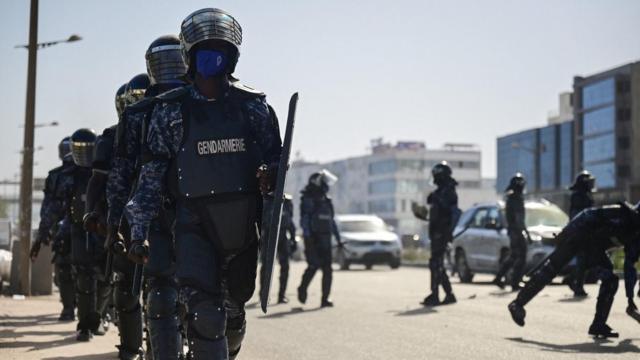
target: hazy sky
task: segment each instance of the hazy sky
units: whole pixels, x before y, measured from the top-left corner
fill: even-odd
[[[47,170],[57,165],[57,142],[81,126],[100,130],[115,123],[114,92],[134,75],[145,71],[144,53],[149,43],[158,36],[178,32],[182,18],[201,7],[219,7],[232,13],[244,27],[244,42],[236,74],[244,83],[264,91],[284,122],[288,97],[295,90],[301,95],[294,147],[308,160],[328,160],[365,153],[370,139],[381,136],[389,140],[424,140],[430,148],[449,142],[469,142],[479,144],[483,152],[483,175],[495,177],[495,142],[498,135],[545,124],[548,111],[556,107],[557,93],[571,89],[573,75],[585,75],[640,59],[640,0],[443,1],[409,0],[240,1],[40,0],[39,42],[64,38],[75,32],[85,39],[80,42],[60,45],[39,51],[38,62],[36,122],[59,121],[61,127],[36,129],[36,145],[45,149],[36,153],[36,175],[46,175]],[[24,117],[27,52],[12,46],[27,43],[29,0],[1,0],[0,5],[0,151],[3,155],[0,179],[12,178],[18,171]]]

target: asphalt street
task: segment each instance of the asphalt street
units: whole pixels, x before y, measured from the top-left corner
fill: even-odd
[[[575,302],[567,287],[558,285],[547,287],[528,307],[527,326],[521,328],[513,324],[505,307],[515,294],[500,290],[488,284],[489,276],[479,276],[479,283],[464,285],[454,280],[454,289],[459,300],[458,304],[426,309],[418,304],[426,293],[428,284],[428,269],[405,267],[393,271],[386,267],[375,267],[371,272],[355,266],[353,271],[334,271],[334,308],[320,310],[320,272],[314,278],[306,305],[299,304],[295,298],[295,291],[304,267],[304,263],[292,263],[289,294],[290,304],[271,306],[267,315],[262,313],[255,297],[248,305],[248,324],[247,337],[239,359],[281,360],[332,359],[574,359],[625,359],[638,358],[640,351],[640,325],[628,317],[624,312],[626,302],[621,285],[609,322],[612,327],[621,333],[621,337],[612,341],[595,341],[585,333],[592,319],[597,289],[595,285],[587,285],[588,298]],[[55,295],[19,301],[6,297],[0,299],[0,359],[115,359],[117,335],[114,330],[86,345],[73,341],[75,324],[56,322],[59,305]]]

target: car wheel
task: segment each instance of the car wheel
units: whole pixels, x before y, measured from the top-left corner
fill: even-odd
[[[455,261],[456,267],[461,283],[471,283],[473,279],[474,275],[468,265],[464,251],[465,250],[460,249],[456,252]]]
[[[389,264],[389,265],[391,268],[392,269],[397,269],[401,266],[401,262],[399,258],[395,259],[393,259]]]
[[[373,266],[374,265],[370,263],[366,263],[365,266],[365,267],[367,270],[371,270]]]

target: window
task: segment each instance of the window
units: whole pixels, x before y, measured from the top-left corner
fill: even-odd
[[[473,217],[470,224],[469,223],[469,227],[474,228],[484,228],[486,223],[486,218],[489,212],[489,208],[481,208],[476,211],[476,212]]]
[[[596,186],[600,188],[611,188],[616,186],[615,171],[615,164],[612,162],[605,163],[592,165],[585,165],[585,169],[591,172],[596,179]]]
[[[617,167],[618,174],[621,178],[625,178],[630,176],[630,167],[627,165],[622,165]]]
[[[586,109],[606,104],[611,103],[615,100],[615,78],[609,78],[586,86],[582,88],[583,108]]]
[[[573,121],[569,122],[566,122],[560,125],[560,144],[559,153],[560,183],[559,185],[563,187],[567,186],[573,182],[572,167],[573,169]]]
[[[396,189],[396,183],[394,179],[384,179],[386,180],[381,180],[369,182],[368,187],[368,194],[383,194],[394,193]]]
[[[613,133],[611,134],[585,139],[583,145],[584,163],[598,162],[599,161],[613,159],[615,156],[615,137]]]
[[[397,170],[397,164],[395,159],[388,159],[386,160],[382,160],[370,163],[369,166],[369,174],[372,175],[382,174],[394,172]]]
[[[421,192],[425,190],[429,185],[427,180],[398,180],[397,187],[397,193],[407,193],[412,194]]]
[[[615,127],[615,111],[614,106],[609,106],[604,108],[593,111],[588,112],[584,114],[584,127],[583,131],[584,135],[598,134],[599,133],[614,131]]]
[[[623,137],[618,137],[618,147],[623,150],[625,150],[629,149],[630,145],[630,140],[628,136],[621,136]]]
[[[377,200],[369,201],[368,203],[369,211],[373,213],[377,213],[394,212],[396,208],[394,199],[385,199],[381,200]]]
[[[540,166],[540,189],[549,189],[556,188],[556,132],[557,126],[548,126],[540,129],[540,144],[543,151],[541,151],[539,156]]]

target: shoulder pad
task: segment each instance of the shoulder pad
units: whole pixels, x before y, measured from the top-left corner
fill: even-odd
[[[238,81],[235,81],[231,83],[231,88],[233,91],[241,96],[246,97],[264,97],[266,96],[263,92],[250,87],[243,84]]]
[[[148,109],[155,104],[157,98],[153,97],[146,97],[135,103],[126,107],[125,112],[139,112],[144,111]]]
[[[66,168],[62,165],[59,166],[54,168],[49,171],[48,174],[53,175],[55,175],[62,172],[62,171]]]
[[[189,94],[188,86],[183,86],[168,91],[161,94],[155,97],[156,100],[168,102],[178,101]]]
[[[113,138],[116,132],[117,125],[113,125],[113,126],[106,128],[105,128],[100,136],[100,137],[109,138]]]

